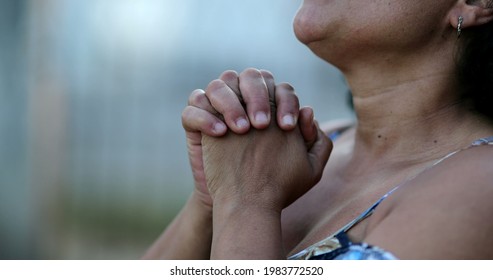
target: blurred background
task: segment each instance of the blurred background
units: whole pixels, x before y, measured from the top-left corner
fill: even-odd
[[[347,91],[342,77],[335,69],[318,59],[304,46],[297,41],[292,31],[292,19],[301,1],[271,0],[228,1],[218,0],[2,0],[0,7],[0,259],[138,259],[175,215],[194,187],[188,164],[184,133],[181,127],[181,112],[191,91],[196,88],[203,88],[227,69],[241,71],[248,67],[264,68],[273,72],[277,82],[288,81],[295,87],[303,105],[312,105],[319,120],[352,117],[347,104]]]

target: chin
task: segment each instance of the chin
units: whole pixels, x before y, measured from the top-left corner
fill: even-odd
[[[299,10],[294,19],[293,23],[293,27],[294,33],[297,39],[302,43],[308,47],[314,54],[318,56],[324,60],[329,61],[323,56],[324,48],[324,43],[326,40],[326,30],[321,29],[321,25],[320,22],[315,21],[311,14],[305,11]]]
[[[337,11],[341,10],[340,6],[335,7],[333,3],[329,0],[314,0],[310,2],[306,0],[297,12],[293,22],[293,28],[296,38],[305,45],[318,57],[340,69],[342,63],[347,57],[348,49],[355,43],[347,34],[348,29],[341,23],[345,22],[343,16],[337,15]]]
[[[323,23],[316,19],[319,17],[313,9],[305,8],[303,5],[297,12],[293,22],[293,28],[295,35],[299,41],[306,45],[307,45],[313,42],[323,40],[325,36],[325,31],[323,28]]]

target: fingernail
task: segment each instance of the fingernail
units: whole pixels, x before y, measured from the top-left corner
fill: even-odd
[[[261,123],[264,124],[269,122],[267,115],[263,112],[259,112],[255,115],[255,119],[257,123]]]
[[[239,118],[236,122],[236,126],[239,128],[243,128],[248,126],[248,121],[244,118]]]
[[[226,126],[224,124],[220,123],[216,123],[213,128],[213,132],[216,133],[222,133],[226,130]]]
[[[282,119],[282,121],[284,125],[293,126],[295,125],[295,121],[293,116],[291,115],[285,115]]]

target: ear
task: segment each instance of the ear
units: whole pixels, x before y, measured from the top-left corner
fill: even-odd
[[[493,0],[459,0],[449,13],[449,21],[451,25],[456,29],[458,25],[458,19],[461,15],[463,18],[462,28],[466,28],[485,24],[493,20]]]

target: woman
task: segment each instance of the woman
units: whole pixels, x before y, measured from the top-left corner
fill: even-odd
[[[272,74],[250,68],[238,75],[230,70],[211,83],[205,91],[195,90],[183,115],[196,189],[183,210],[147,253],[148,258],[188,258],[265,259],[269,258],[316,259],[493,259],[493,224],[490,217],[493,213],[493,146],[492,104],[493,46],[493,0],[386,1],[382,0],[305,0],[297,13],[294,24],[296,36],[317,55],[340,69],[346,78],[352,93],[358,123],[350,127],[343,125],[329,126],[322,134],[309,107],[300,109],[292,88],[286,84],[275,85]],[[332,144],[325,136],[337,132],[340,136]]]

